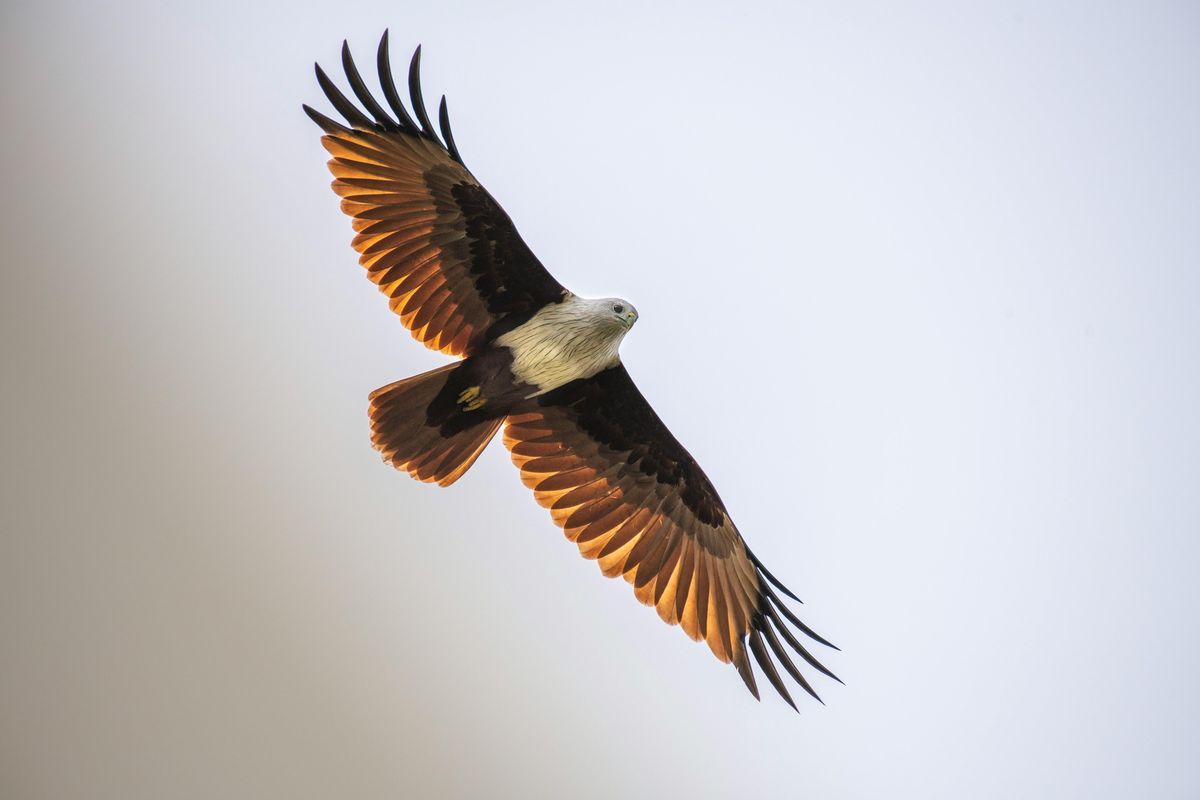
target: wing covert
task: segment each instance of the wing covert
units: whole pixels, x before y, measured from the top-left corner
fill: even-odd
[[[457,356],[468,355],[489,339],[489,328],[510,318],[519,320],[567,294],[524,243],[509,217],[463,164],[452,137],[444,97],[438,112],[445,146],[433,128],[421,96],[418,47],[409,70],[409,90],[416,122],[403,106],[390,71],[386,32],[377,53],[381,88],[394,117],[370,94],[344,42],[341,61],[352,91],[367,113],[350,101],[317,65],[317,78],[326,96],[348,124],[339,123],[306,106],[305,111],[323,129],[322,143],[332,157],[328,165],[335,179],[332,185],[357,234],[351,242],[370,278],[389,298],[389,304],[414,337],[431,348]]]

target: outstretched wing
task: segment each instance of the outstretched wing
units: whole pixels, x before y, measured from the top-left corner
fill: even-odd
[[[596,560],[606,577],[624,576],[642,603],[654,606],[665,623],[679,624],[692,639],[704,640],[717,658],[735,665],[751,692],[758,697],[755,679],[746,650],[747,646],[774,688],[795,708],[770,653],[807,692],[818,697],[792,660],[780,639],[816,670],[837,679],[810,654],[785,623],[785,619],[810,638],[833,647],[803,624],[783,603],[772,587],[796,598],[765,570],[745,545],[714,488],[697,463],[667,429],[633,383],[622,364],[587,379],[578,380],[537,398],[525,412],[508,417],[504,439],[525,483],[585,557]]]
[[[437,137],[424,106],[419,79],[420,48],[414,53],[409,74],[410,101],[419,124],[412,119],[397,93],[388,58],[388,40],[386,31],[378,49],[378,72],[384,96],[396,118],[391,117],[367,89],[344,42],[342,53],[343,67],[352,90],[370,117],[344,96],[318,65],[317,78],[329,101],[346,120],[345,126],[304,105],[305,112],[326,132],[321,141],[332,157],[328,165],[335,178],[332,185],[357,232],[352,243],[371,279],[390,299],[390,306],[415,338],[432,348],[453,355],[468,355],[490,339],[489,328],[509,318],[517,323],[549,303],[560,301],[567,292],[546,270],[523,241],[505,212],[464,166],[452,137],[444,96],[441,103],[439,120],[445,144]]]

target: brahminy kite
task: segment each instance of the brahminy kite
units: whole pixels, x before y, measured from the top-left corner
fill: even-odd
[[[377,53],[379,80],[390,114],[368,90],[344,42],[341,63],[360,110],[317,65],[317,81],[345,124],[303,106],[322,131],[335,191],[356,232],[352,242],[361,263],[410,333],[425,345],[460,360],[375,390],[368,399],[372,441],[386,461],[421,481],[450,485],[464,474],[499,430],[523,481],[585,557],[597,561],[604,576],[623,576],[638,599],[695,640],[703,640],[718,659],[733,664],[754,697],[759,697],[749,652],[778,693],[795,708],[771,654],[806,692],[820,699],[788,654],[788,646],[815,670],[837,680],[794,635],[788,623],[816,642],[834,647],[799,620],[775,590],[799,601],[749,550],[708,477],[648,404],[621,362],[618,347],[639,318],[633,304],[618,298],[584,299],[562,286],[534,255],[498,203],[465,166],[451,132],[445,97],[439,107],[440,139],[424,105],[419,77],[420,47],[414,53],[407,78],[412,114],[403,104],[391,73],[386,31]]]

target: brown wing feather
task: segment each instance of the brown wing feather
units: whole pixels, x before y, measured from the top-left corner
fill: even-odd
[[[374,119],[363,114],[318,67],[318,80],[330,101],[346,119],[347,124],[338,123],[305,106],[306,113],[326,132],[321,141],[330,155],[329,168],[335,179],[332,184],[356,233],[351,243],[369,277],[389,299],[389,305],[416,339],[431,348],[456,356],[468,355],[485,344],[494,325],[509,317],[525,318],[547,304],[561,299],[566,290],[554,280],[524,243],[507,215],[462,163],[451,139],[449,150],[431,129],[419,95],[418,59],[414,58],[409,83],[421,128],[416,125],[401,104],[388,65],[386,35],[380,46],[379,62],[385,94],[398,119],[390,118],[364,85],[347,47],[343,47],[343,64],[355,95]],[[448,116],[442,108],[443,136],[449,140]]]
[[[559,408],[547,408],[507,418],[504,439],[526,485],[531,488],[538,503],[547,508],[570,540],[577,541],[583,556],[598,560],[605,575],[621,576],[635,587],[635,594],[643,604],[655,606],[664,622],[678,623],[668,588],[682,561],[699,557],[706,565],[704,575],[715,574],[722,583],[713,585],[719,598],[713,605],[713,618],[726,612],[726,602],[737,621],[748,619],[757,602],[757,591],[748,592],[739,579],[719,577],[734,567],[730,562],[739,558],[752,568],[737,534],[728,521],[713,533],[727,541],[726,556],[713,557],[705,552],[696,531],[704,524],[682,505],[672,504],[652,482],[640,481],[615,454],[604,455],[579,430],[573,429]],[[734,624],[725,616],[712,624],[685,626],[691,638],[704,639],[716,656],[726,662],[742,657],[741,641],[747,631],[744,623]],[[698,613],[707,614],[708,586]],[[531,455],[540,451],[553,448],[554,455]],[[723,588],[736,582],[736,592]]]
[[[810,655],[784,626],[777,608],[794,624],[798,623],[766,583],[775,581],[750,553],[707,478],[652,411],[621,366],[539,397],[532,405],[507,419],[504,440],[523,480],[584,557],[597,561],[603,575],[625,577],[640,602],[654,607],[665,623],[680,626],[691,638],[704,641],[719,660],[734,663],[750,690],[757,695],[750,655],[760,664],[773,687],[791,704],[769,652],[773,652],[802,687],[815,695],[780,645],[776,627],[791,647],[821,672],[834,677]],[[771,649],[762,645],[764,633]]]

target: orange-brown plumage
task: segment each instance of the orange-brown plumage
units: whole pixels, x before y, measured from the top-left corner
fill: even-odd
[[[351,243],[369,277],[389,299],[389,306],[418,341],[433,349],[465,360],[381,388],[370,394],[371,441],[389,463],[420,480],[450,485],[465,473],[499,428],[522,480],[584,557],[595,560],[604,576],[625,578],[639,602],[654,607],[661,619],[703,642],[719,660],[733,663],[749,689],[758,697],[751,656],[780,695],[795,707],[771,656],[809,693],[817,696],[790,658],[787,647],[815,669],[833,677],[802,645],[787,624],[827,645],[789,610],[771,586],[791,595],[751,554],[706,474],[660,420],[619,361],[617,346],[638,316],[625,301],[578,299],[557,282],[530,251],[503,210],[465,167],[454,142],[444,99],[439,110],[440,140],[421,99],[418,49],[409,68],[410,113],[401,101],[388,65],[386,33],[378,54],[381,87],[391,113],[369,92],[344,44],[342,64],[359,105],[351,102],[318,67],[317,80],[346,124],[304,107],[322,129],[335,191],[355,233]]]

